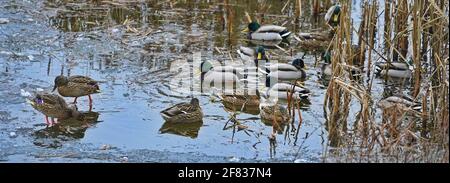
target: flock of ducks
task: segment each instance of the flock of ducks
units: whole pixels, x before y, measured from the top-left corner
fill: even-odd
[[[238,83],[253,73],[247,70],[252,70],[254,74],[258,72],[265,74],[267,77],[266,85],[268,89],[264,96],[268,98],[272,96],[281,99],[288,99],[288,92],[293,93],[293,99],[304,99],[309,96],[310,90],[299,85],[281,82],[272,85],[269,81],[272,79],[284,81],[301,80],[306,79],[305,64],[302,59],[295,59],[290,63],[279,63],[273,64],[268,61],[265,50],[263,46],[259,46],[252,48],[242,46],[236,51],[239,56],[245,63],[257,65],[254,67],[249,67],[245,69],[236,68],[231,66],[220,66],[214,67],[210,62],[206,61],[202,62],[200,66],[201,74],[201,81],[208,83]],[[84,115],[77,110],[76,103],[78,97],[89,96],[89,105],[92,109],[92,100],[91,95],[100,92],[98,82],[86,76],[73,76],[69,77],[61,76],[55,77],[53,91],[57,90],[61,96],[53,93],[42,93],[38,94],[32,99],[28,101],[34,108],[44,114],[47,125],[52,125],[56,123],[54,119],[60,120],[70,118],[82,119]],[[286,109],[279,105],[269,105],[270,102],[264,104],[259,101],[263,98],[257,90],[256,95],[242,94],[222,94],[218,96],[224,104],[243,107],[259,107],[261,119],[267,121],[287,122],[291,119]],[[166,122],[177,123],[189,123],[202,121],[203,117],[203,113],[198,99],[193,97],[190,102],[179,103],[161,111],[160,113],[162,117]],[[249,32],[247,38],[251,40],[268,41],[277,41],[284,40],[289,37],[292,33],[285,27],[274,25],[261,25],[254,20],[246,27]],[[411,77],[411,73],[410,66],[405,63],[396,62],[387,64],[387,63],[377,65],[378,73],[385,76],[405,78]],[[330,41],[333,36],[333,31],[327,31],[323,33],[301,33],[299,36],[301,42],[305,45],[314,45],[318,42]],[[379,107],[390,107],[398,105],[404,105],[408,107],[416,107],[417,103],[411,101],[411,100],[396,96],[391,96],[379,102]],[[331,7],[325,15],[325,19],[328,25],[332,27],[338,26],[340,14],[340,5],[338,4]],[[331,53],[325,52],[322,58],[325,62],[322,68],[322,74],[332,76],[331,61]],[[74,97],[74,102],[70,105],[60,96],[67,97]],[[260,68],[258,64],[263,60],[268,62]],[[247,76],[243,76],[241,72],[246,72]],[[48,116],[52,119],[50,123]]]

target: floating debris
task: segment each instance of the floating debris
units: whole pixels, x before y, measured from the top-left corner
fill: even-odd
[[[16,138],[17,136],[18,135],[14,132],[10,132],[9,135],[10,138]]]

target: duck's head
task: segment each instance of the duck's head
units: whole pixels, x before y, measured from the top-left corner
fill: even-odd
[[[255,21],[253,21],[249,24],[248,25],[248,29],[250,32],[254,32],[258,30],[260,28],[260,24]]]
[[[266,59],[266,55],[265,50],[263,46],[258,46],[256,49],[257,58],[255,59],[259,60]]]
[[[28,100],[31,105],[34,106],[40,105],[44,103],[44,102],[43,98],[41,94],[37,94],[32,100]]]
[[[332,15],[330,20],[330,24],[333,26],[337,26],[339,23],[339,19],[341,10],[341,6],[338,4],[334,6],[334,11],[333,9]]]
[[[305,65],[303,59],[299,59],[301,58],[297,59],[294,59],[292,63],[292,65],[299,69],[304,69],[305,67]]]
[[[200,66],[201,73],[205,73],[213,69],[213,65],[208,61],[203,61]]]
[[[54,87],[52,91],[52,92],[56,90],[56,88],[62,86],[67,85],[68,81],[69,82],[68,78],[62,75],[58,76],[57,76],[54,81]]]
[[[197,98],[192,98],[190,102],[191,105],[196,106],[200,106],[199,101]]]

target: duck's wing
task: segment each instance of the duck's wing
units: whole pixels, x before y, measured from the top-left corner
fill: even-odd
[[[272,25],[263,25],[255,32],[262,32],[260,33],[267,32],[275,32],[279,33],[284,31],[288,28],[282,26]]]
[[[85,76],[77,75],[75,76],[73,76],[69,77],[69,81],[71,82],[80,83],[85,83],[91,85],[96,85],[99,83],[91,78]]]
[[[256,54],[254,49],[248,47],[240,46],[238,52],[239,54],[243,54],[247,56],[252,57]]]
[[[251,40],[252,39],[257,40],[264,40],[268,41],[279,40],[283,40],[283,38],[279,33],[273,32],[255,32],[250,35]]]
[[[265,67],[271,71],[298,71],[298,69],[294,66],[291,64],[282,63],[278,63],[276,64],[267,64]]]
[[[47,104],[57,107],[61,107],[62,108],[67,107],[67,104],[65,100],[61,97],[57,95],[53,94],[43,94],[42,96],[41,94],[44,103]]]
[[[176,115],[189,113],[194,111],[197,109],[194,106],[189,103],[179,103],[160,112],[169,116],[176,116]]]

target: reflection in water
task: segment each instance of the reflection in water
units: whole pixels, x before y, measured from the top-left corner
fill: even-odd
[[[203,124],[203,121],[199,121],[201,122],[185,123],[179,123],[165,122],[160,129],[159,132],[163,134],[167,133],[172,134],[188,137],[192,138],[193,139],[197,138],[198,134],[199,131]]]
[[[34,144],[38,146],[49,147],[54,147],[52,148],[60,147],[61,145],[60,141],[64,141],[76,139],[82,139],[85,135],[86,131],[91,125],[100,122],[98,121],[99,113],[97,112],[90,111],[88,112],[81,112],[83,116],[83,120],[79,120],[72,118],[67,119],[59,121],[56,125],[46,128],[34,132],[35,139]]]

